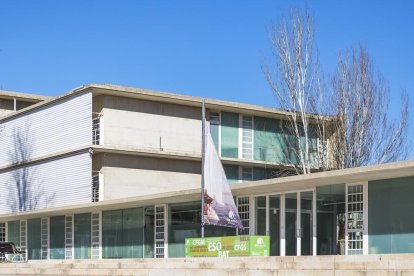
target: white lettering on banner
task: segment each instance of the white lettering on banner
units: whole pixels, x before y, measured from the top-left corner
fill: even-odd
[[[193,240],[193,245],[205,245],[205,240]]]
[[[229,251],[219,251],[218,257],[229,257]]]
[[[243,244],[235,244],[234,246],[234,250],[237,251],[246,251],[247,249],[247,247],[245,243]]]
[[[221,242],[209,242],[208,246],[208,250],[209,252],[214,251],[220,251],[222,249],[222,245]]]

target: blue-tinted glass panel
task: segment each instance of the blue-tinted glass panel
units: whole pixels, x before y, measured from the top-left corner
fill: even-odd
[[[201,202],[191,202],[187,203],[173,204],[169,205],[169,238],[168,251],[169,257],[185,257],[185,238],[191,238],[200,237],[201,233]]]
[[[238,149],[239,137],[238,139],[239,131],[238,129],[239,125],[239,115],[235,113],[223,112],[221,114],[221,156],[225,157],[238,158]]]
[[[20,245],[20,221],[18,220],[16,221],[9,221],[8,224],[8,241],[11,242],[13,242],[18,248]]]
[[[143,208],[134,208],[132,209],[106,211],[102,213],[102,231],[103,253],[103,258],[139,258],[143,257],[143,235],[144,227]]]
[[[229,165],[225,164],[227,165],[223,165],[224,170],[229,184],[237,183],[238,181],[238,174],[239,176],[238,166],[236,165]]]
[[[31,260],[37,260],[41,259],[41,219],[31,219],[27,220],[27,243],[28,259]]]
[[[82,214],[74,214],[74,243],[75,259],[91,259],[91,213],[86,213]]]
[[[369,234],[369,254],[396,253],[414,253],[414,221],[413,217],[414,203],[413,197],[414,193],[414,177],[406,177],[406,178],[372,181],[369,182],[368,190]]]
[[[50,217],[50,259],[64,259],[65,257],[65,216],[57,216],[53,217]]]

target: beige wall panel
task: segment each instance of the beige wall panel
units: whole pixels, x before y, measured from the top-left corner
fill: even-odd
[[[103,113],[104,115],[105,132],[104,137],[105,145],[117,145],[143,148],[160,149],[160,145],[164,150],[191,153],[201,153],[201,110],[193,107],[188,107],[171,104],[153,102],[119,97],[105,96]]]
[[[104,200],[116,199],[137,196],[155,194],[199,188],[201,184],[201,164],[198,162],[182,160],[161,159],[146,157],[106,154],[104,158],[104,166],[102,169],[104,176]]]

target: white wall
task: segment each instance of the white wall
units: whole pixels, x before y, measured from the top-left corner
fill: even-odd
[[[0,172],[0,214],[10,213],[13,211],[23,211],[19,206],[19,202],[27,202],[26,210],[31,210],[71,205],[91,202],[91,158],[88,151],[83,153],[32,165],[9,171]],[[22,183],[26,183],[26,198],[25,200],[19,195],[17,186],[23,187]]]
[[[2,130],[0,137],[0,166],[4,166],[29,159],[37,158],[57,152],[60,152],[83,146],[87,146],[91,145],[92,96],[91,92],[76,95],[18,116],[0,123]]]

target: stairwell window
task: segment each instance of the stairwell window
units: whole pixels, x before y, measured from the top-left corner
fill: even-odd
[[[100,121],[101,117],[99,116],[92,120],[92,141],[93,145],[99,145],[101,141],[100,136],[101,136],[100,131]]]
[[[94,174],[92,177],[92,202],[99,202],[99,174]]]
[[[244,159],[253,159],[253,117],[251,116],[242,116],[242,156],[240,156]]]

